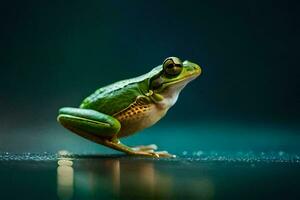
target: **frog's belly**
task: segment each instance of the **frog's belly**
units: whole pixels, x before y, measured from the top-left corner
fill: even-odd
[[[157,122],[159,120],[166,114],[167,110],[166,108],[162,108],[154,104],[149,104],[151,105],[134,105],[122,112],[116,115],[115,117],[120,121],[121,125],[121,129],[118,134],[118,137],[124,137],[132,134],[138,131],[151,126]]]

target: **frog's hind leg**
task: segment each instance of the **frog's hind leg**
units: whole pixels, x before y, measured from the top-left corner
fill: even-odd
[[[97,111],[88,109],[66,107],[59,110],[58,120],[64,127],[81,136],[87,139],[114,149],[120,151],[124,152],[131,155],[138,155],[152,157],[173,157],[166,152],[154,152],[157,147],[152,145],[135,147],[136,148],[131,148],[121,143],[118,139],[117,135],[121,127],[121,125],[119,121],[113,117]]]
[[[102,139],[110,139],[114,137],[119,131],[121,126],[118,120],[110,116],[103,113],[98,112],[94,110],[87,109],[75,108],[66,107],[59,110],[59,114],[57,118],[60,123],[66,128],[85,138],[94,141],[97,137],[97,140]]]

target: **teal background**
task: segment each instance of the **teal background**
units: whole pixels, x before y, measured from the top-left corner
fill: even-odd
[[[128,144],[157,143],[165,149],[175,152],[206,150],[228,150],[299,151],[299,115],[300,111],[299,76],[299,20],[298,3],[291,1],[120,1],[36,1],[10,1],[2,2],[0,8],[0,61],[1,71],[0,85],[1,89],[0,98],[1,113],[0,118],[0,151],[19,152],[29,151],[40,152],[46,151],[55,152],[61,149],[78,152],[106,152],[111,151],[71,134],[56,122],[57,110],[63,106],[78,106],[85,97],[101,86],[123,79],[134,77],[147,72],[161,63],[165,57],[176,56],[196,62],[202,66],[204,74],[184,89],[175,107],[171,109],[166,118],[154,127],[128,139]]]

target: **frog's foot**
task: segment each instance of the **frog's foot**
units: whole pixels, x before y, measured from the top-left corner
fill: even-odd
[[[158,148],[157,147],[156,145],[152,145],[142,146],[138,147],[141,149],[134,149],[123,144],[117,139],[113,140],[103,140],[99,141],[99,143],[112,148],[116,150],[121,151],[128,154],[129,155],[141,156],[157,158],[173,158],[177,156],[170,154],[166,151],[159,151],[155,152],[154,149]],[[142,148],[143,147],[145,148]]]
[[[167,151],[156,151],[156,152],[152,150],[147,150],[149,151],[137,151],[131,152],[128,154],[133,155],[137,155],[149,157],[158,158],[174,158],[177,156],[168,153]]]
[[[158,157],[167,158],[175,158],[176,156],[176,155],[171,154],[166,151],[157,151],[152,153],[156,154],[154,155],[158,155]]]
[[[151,145],[143,145],[132,147],[131,148],[132,150],[137,151],[145,151],[149,152],[154,151],[158,149],[157,145],[153,144],[149,144]]]
[[[130,148],[135,152],[131,153],[134,155],[139,154],[144,156],[155,157],[166,157],[164,158],[177,157],[174,155],[170,154],[166,151],[154,151],[158,149],[157,145],[153,144],[149,144],[151,145],[143,145],[132,147]]]

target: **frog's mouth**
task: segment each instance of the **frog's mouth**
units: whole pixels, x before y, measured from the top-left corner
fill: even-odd
[[[200,69],[195,69],[192,73],[188,73],[188,74],[184,76],[180,79],[166,82],[162,84],[165,88],[166,87],[173,85],[179,85],[177,84],[181,85],[186,84],[191,81],[197,78],[201,73],[201,69],[199,68]]]
[[[166,90],[170,92],[178,90],[180,91],[181,90],[190,82],[195,79],[201,74],[201,70],[199,69],[187,74],[187,75],[184,76],[177,80],[170,81],[162,83],[162,85],[159,89],[155,90],[158,93],[162,93]]]

